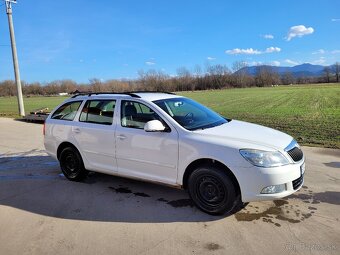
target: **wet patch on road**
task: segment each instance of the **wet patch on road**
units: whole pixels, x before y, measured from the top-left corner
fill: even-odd
[[[132,194],[136,195],[135,196],[145,197],[149,197],[151,196],[142,192],[136,192]]]
[[[159,198],[158,200],[157,198],[157,201],[164,202],[168,202],[170,201],[163,198]]]
[[[181,199],[177,200],[173,200],[166,203],[169,205],[171,205],[171,206],[176,208],[181,207],[186,207],[188,206],[193,207],[194,205],[193,201],[190,199]]]
[[[278,207],[288,204],[288,201],[284,200],[275,200],[273,201],[276,206]]]
[[[124,194],[132,193],[132,192],[129,188],[123,187],[116,188],[112,187],[109,187],[109,189],[113,190],[117,193],[126,193]]]
[[[340,162],[327,162],[329,163],[325,163],[323,164],[329,167],[338,168],[340,168]]]
[[[206,249],[210,251],[215,251],[221,249],[225,248],[224,247],[216,243],[208,243],[203,247]]]
[[[317,208],[314,204],[325,203],[339,204],[340,202],[339,192],[329,192],[315,193],[306,186],[302,186],[301,192],[306,192],[304,193],[294,194],[285,199],[274,200],[272,206],[263,208],[260,203],[260,206],[249,205],[233,216],[239,221],[255,221],[260,220],[264,222],[272,224],[277,227],[281,227],[282,222],[295,223],[299,223],[313,216]],[[298,203],[297,199],[298,200],[304,204]]]
[[[327,192],[314,193],[312,192],[308,194],[294,194],[290,196],[289,197],[289,198],[298,199],[302,200],[304,203],[310,204],[314,204],[327,203],[335,205],[340,205],[340,192],[332,191],[325,191]]]
[[[282,225],[275,221],[276,220],[286,221],[292,223],[297,223],[301,222],[301,218],[297,219],[293,218],[287,212],[288,216],[284,210],[284,207],[274,205],[265,210],[261,212],[253,212],[247,209],[243,209],[243,210],[235,214],[235,218],[239,221],[251,221],[258,220],[262,219],[262,221],[267,223],[271,223],[278,227]]]
[[[162,198],[157,198],[156,201],[165,203],[175,208],[188,207],[194,207],[194,204],[192,200],[188,198],[173,200],[169,200]],[[143,192],[134,192],[130,189],[127,187],[121,187],[117,188],[110,186],[112,187],[107,187],[111,190],[117,193],[126,194],[132,194],[136,196],[141,197],[149,198],[151,197],[150,195]]]

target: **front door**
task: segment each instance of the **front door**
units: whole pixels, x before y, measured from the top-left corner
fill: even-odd
[[[177,177],[178,153],[178,134],[175,128],[169,126],[151,107],[139,102],[131,100],[122,100],[120,106],[120,120],[117,124],[116,131],[116,155],[118,167],[118,172],[122,175],[140,178],[160,182],[171,184],[175,184]],[[147,132],[143,129],[146,122],[156,119],[159,120],[166,126],[166,130],[162,132]]]

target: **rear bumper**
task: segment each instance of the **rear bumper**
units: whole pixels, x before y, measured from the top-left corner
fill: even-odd
[[[304,182],[304,159],[300,162],[280,167],[270,168],[263,168],[255,167],[242,169],[244,174],[239,178],[239,185],[240,183],[242,201],[245,202],[257,201],[266,200],[272,200],[282,198],[290,195],[299,190],[302,186]],[[273,185],[285,185],[285,190],[281,192],[277,193],[269,194],[264,194],[260,192],[267,187]]]

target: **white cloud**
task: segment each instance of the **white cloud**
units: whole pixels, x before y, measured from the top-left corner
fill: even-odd
[[[147,65],[155,65],[156,63],[155,62],[147,61],[144,63]]]
[[[281,63],[278,61],[273,61],[269,63],[271,64],[269,65],[276,66],[280,66]]]
[[[315,55],[316,54],[324,54],[327,52],[323,49],[320,49],[314,52],[311,53]]]
[[[263,62],[259,61],[253,61],[251,62],[243,62],[248,66],[256,66],[263,65]]]
[[[326,61],[324,57],[320,57],[318,60],[314,60],[312,63],[312,64],[316,64],[321,65],[325,63]]]
[[[265,62],[259,61],[254,61],[250,62],[246,62],[244,63],[248,66],[257,66],[266,65],[275,66],[279,66],[282,64],[278,61]]]
[[[280,52],[281,50],[281,48],[277,47],[270,47],[266,49],[265,52],[266,53]]]
[[[263,38],[268,39],[274,39],[274,36],[270,34],[265,34],[264,36],[263,34]]]
[[[340,50],[334,50],[330,52],[333,54],[335,54],[340,53]]]
[[[225,53],[228,54],[234,55],[241,54],[246,54],[250,55],[257,54],[261,54],[261,52],[257,50],[252,49],[254,48],[242,49],[237,48],[230,50],[226,50]]]
[[[340,18],[332,18],[331,20],[332,22],[336,22],[340,21]]]
[[[306,28],[304,25],[300,25],[296,26],[292,26],[289,31],[287,35],[286,40],[289,41],[293,38],[296,37],[301,37],[305,35],[312,34],[314,31],[315,30],[311,27]]]
[[[286,59],[284,62],[290,65],[297,65],[300,63],[289,59]]]
[[[216,59],[217,58],[211,57],[210,56],[206,58],[208,59],[206,60],[212,61]]]
[[[278,47],[270,47],[268,48],[267,48],[263,51],[262,51],[255,49],[251,48],[245,49],[236,48],[231,50],[226,50],[225,52],[226,54],[235,55],[243,54],[250,55],[257,55],[261,54],[268,53],[280,52],[282,50]]]

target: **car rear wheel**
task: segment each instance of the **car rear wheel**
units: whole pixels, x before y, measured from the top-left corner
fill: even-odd
[[[237,203],[237,193],[235,187],[235,185],[224,169],[220,169],[212,166],[202,166],[193,171],[189,178],[188,183],[188,188],[189,194],[192,199],[198,208],[207,213],[213,215],[219,215],[231,212]]]
[[[75,148],[71,147],[68,147],[63,149],[60,155],[59,160],[62,172],[66,178],[72,181],[80,181],[84,179],[87,175],[87,171],[84,166],[83,161],[80,154]]]

